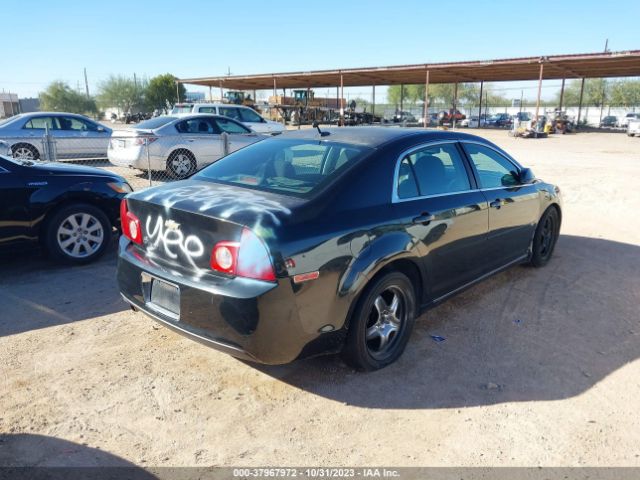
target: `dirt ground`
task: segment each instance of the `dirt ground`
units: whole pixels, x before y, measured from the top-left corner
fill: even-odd
[[[354,373],[335,357],[324,357],[280,367],[263,367],[244,363],[186,339],[127,309],[115,286],[115,244],[105,259],[93,265],[71,269],[56,266],[36,255],[0,259],[0,465],[98,465],[179,466],[190,465],[263,466],[267,465],[400,466],[640,466],[640,189],[635,186],[640,175],[640,139],[618,134],[587,133],[536,140],[512,139],[503,131],[481,131],[546,180],[560,184],[565,199],[564,222],[554,259],[543,269],[515,267],[469,290],[429,312],[419,320],[405,354],[396,364],[373,374]],[[445,342],[435,343],[430,335],[444,336]]]

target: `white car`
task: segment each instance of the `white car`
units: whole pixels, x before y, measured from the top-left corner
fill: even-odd
[[[107,152],[107,156],[111,164],[144,170],[165,171],[173,178],[186,178],[201,168],[212,163],[225,155],[224,132],[228,134],[228,146],[226,154],[268,137],[254,132],[242,124],[225,116],[198,114],[186,116],[161,116],[140,123],[129,129],[113,131]]]
[[[233,119],[242,123],[256,132],[266,134],[275,135],[284,132],[286,129],[284,125],[278,122],[267,120],[262,117],[252,108],[245,106],[231,104],[213,103],[179,103],[174,106],[170,115],[185,114],[195,114],[200,113],[222,115]]]
[[[619,125],[621,127],[627,127],[629,124],[629,122],[635,119],[636,120],[640,119],[640,113],[628,113],[620,120]]]
[[[630,136],[640,136],[640,118],[636,118],[634,119],[630,119],[628,122],[627,131],[627,135]]]

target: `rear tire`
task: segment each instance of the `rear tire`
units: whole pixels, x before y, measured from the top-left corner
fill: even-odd
[[[559,234],[560,222],[558,211],[555,207],[550,207],[545,212],[538,223],[532,243],[532,255],[529,263],[535,267],[541,267],[546,265],[552,256]]]
[[[91,205],[78,203],[66,206],[54,213],[52,217],[47,221],[43,240],[48,253],[57,261],[70,264],[85,264],[93,261],[100,257],[107,249],[112,237],[112,226],[106,214],[98,208]]]
[[[380,369],[396,361],[404,351],[412,330],[417,312],[415,291],[409,279],[403,274],[399,272],[390,272],[374,281],[366,290],[361,297],[351,318],[345,346],[342,355],[346,363],[355,368],[362,371],[371,371]]]
[[[26,143],[20,143],[12,146],[11,150],[13,158],[17,158],[25,160],[37,160],[40,158],[40,154],[36,147],[30,144]]]
[[[186,178],[195,172],[197,165],[195,157],[189,150],[179,149],[172,152],[167,159],[167,174],[173,178],[180,179]]]

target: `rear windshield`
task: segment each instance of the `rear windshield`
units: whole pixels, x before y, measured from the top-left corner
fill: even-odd
[[[155,129],[167,124],[176,119],[178,117],[168,116],[158,116],[160,117],[153,118],[142,122],[136,125],[135,128],[140,129]]]
[[[359,161],[371,149],[363,146],[322,141],[277,138],[264,140],[237,151],[223,158],[201,171],[195,178],[214,180],[222,183],[249,187],[284,194],[308,196],[329,183],[349,167]]]
[[[191,113],[193,108],[193,104],[188,104],[186,105],[175,105],[172,110],[171,112],[172,114],[187,113]]]
[[[0,125],[9,124],[7,123],[12,122],[19,119],[20,118],[24,116],[21,114],[18,115],[12,116],[2,120],[0,120]]]

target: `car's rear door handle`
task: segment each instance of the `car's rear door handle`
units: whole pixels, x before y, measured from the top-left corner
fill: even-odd
[[[498,199],[495,200],[489,203],[489,206],[493,208],[500,209],[500,208],[503,204],[502,200]]]
[[[425,224],[425,225],[429,223],[435,219],[435,216],[431,214],[425,212],[420,215],[420,216],[413,218],[412,223],[415,224]]]

